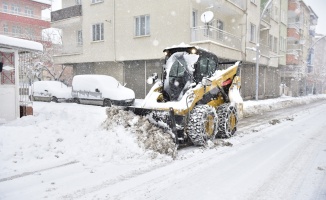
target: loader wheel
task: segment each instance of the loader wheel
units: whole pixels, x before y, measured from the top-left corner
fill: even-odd
[[[111,107],[112,106],[112,102],[108,99],[104,99],[103,104],[104,107]]]
[[[199,146],[203,146],[207,144],[207,140],[215,138],[215,136],[217,132],[217,125],[218,127],[217,119],[217,115],[215,110],[213,107],[206,105],[197,105],[190,113],[190,115],[187,128],[187,132],[190,139],[194,145]]]
[[[237,129],[238,118],[237,111],[236,107],[229,104],[223,104],[217,108],[218,122],[218,130],[217,137],[222,138],[228,138],[232,136],[235,132]]]

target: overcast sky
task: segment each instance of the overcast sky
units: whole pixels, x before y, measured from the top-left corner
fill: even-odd
[[[305,3],[312,8],[317,15],[318,17],[318,24],[316,30],[317,33],[320,33],[326,35],[326,0],[304,0]]]
[[[54,11],[62,8],[62,2],[61,4],[62,0],[52,0],[52,10]]]

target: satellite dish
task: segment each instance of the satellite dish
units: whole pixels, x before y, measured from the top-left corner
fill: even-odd
[[[210,23],[208,22],[212,21],[213,17],[214,17],[214,13],[211,11],[208,11],[204,12],[201,16],[201,21],[204,23]]]

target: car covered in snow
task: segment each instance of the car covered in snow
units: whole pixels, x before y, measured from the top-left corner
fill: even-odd
[[[36,81],[38,82],[34,82],[31,86],[31,100],[36,101],[42,101],[51,102],[49,101],[58,102],[64,102],[69,101],[72,99],[71,94],[71,87],[69,87],[63,83],[58,81]]]
[[[133,104],[135,99],[135,95],[134,91],[122,85],[113,77],[105,75],[77,75],[73,77],[72,86],[72,94],[73,100],[77,103],[94,105],[109,106],[113,105],[122,106],[129,106]]]

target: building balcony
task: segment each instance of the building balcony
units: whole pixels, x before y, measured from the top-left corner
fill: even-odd
[[[64,56],[77,55],[82,54],[83,50],[83,46],[81,45],[70,45],[72,44],[68,45],[69,44],[65,45],[65,44],[61,46],[60,51],[59,49],[56,53],[55,51],[55,56],[57,57]]]
[[[242,0],[227,0],[237,6],[243,10],[246,10],[247,6],[247,2]]]
[[[51,13],[51,22],[55,22],[71,18],[75,17],[82,16],[82,5],[76,5],[74,6],[68,7],[63,9],[52,12]]]
[[[41,36],[37,36],[23,33],[17,33],[9,32],[5,32],[1,30],[0,31],[0,35],[4,35],[16,38],[24,39],[34,41],[40,42],[44,41],[48,41],[48,40]]]
[[[24,17],[38,20],[50,21],[47,19],[42,18],[42,16],[40,15],[30,14],[26,14],[22,12],[13,12],[10,10],[6,10],[2,8],[0,8],[0,13],[1,13],[9,15]]]
[[[287,50],[290,52],[297,51],[301,51],[302,53],[303,49],[303,45],[299,44],[288,44],[287,46]]]
[[[298,55],[293,54],[289,54],[289,52],[286,56],[286,64],[289,65],[299,65],[300,62],[299,61]]]
[[[242,43],[241,37],[232,34],[222,30],[216,28],[211,26],[198,26],[200,27],[195,27],[191,28],[191,42],[195,43],[198,42],[205,42],[210,41],[214,42],[219,45],[227,47],[233,49],[241,51]]]
[[[290,38],[294,38],[295,40],[299,40],[300,39],[300,35],[299,31],[295,28],[293,28],[289,27],[287,31],[287,37]]]
[[[309,34],[311,37],[315,37],[316,33],[316,31],[314,30],[309,30]]]
[[[260,54],[264,56],[269,57],[270,55],[270,47],[268,45],[260,43],[259,50],[260,48]]]

